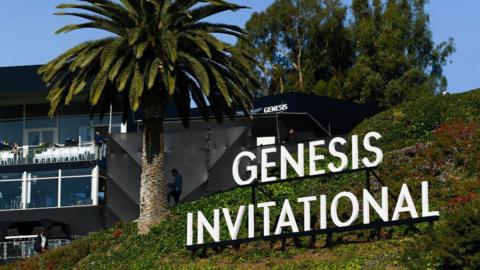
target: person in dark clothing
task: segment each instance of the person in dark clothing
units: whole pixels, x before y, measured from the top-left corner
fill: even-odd
[[[46,233],[46,229],[43,227],[42,226],[40,234],[36,237],[34,244],[34,250],[38,253],[43,253],[47,251],[48,251],[48,238]]]
[[[96,145],[100,145],[106,142],[106,138],[98,131],[95,131],[94,140]]]
[[[293,128],[289,128],[288,131],[286,141],[287,143],[291,143],[295,142],[295,130]]]
[[[168,203],[170,203],[170,197],[173,197],[174,199],[175,205],[178,205],[179,203],[179,199],[181,195],[182,191],[183,182],[183,178],[181,174],[179,173],[177,169],[173,169],[171,172],[174,178],[174,182],[173,185],[169,185],[167,186],[171,189],[170,190],[168,194]]]

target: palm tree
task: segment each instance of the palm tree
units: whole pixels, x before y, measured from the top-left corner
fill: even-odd
[[[45,65],[39,71],[49,88],[50,115],[53,116],[61,105],[68,105],[76,95],[87,92],[91,106],[104,112],[113,101],[121,99],[124,103],[124,122],[129,111],[142,110],[144,116],[142,174],[141,179],[139,233],[148,233],[151,227],[169,215],[164,172],[164,154],[163,131],[164,110],[169,101],[174,103],[185,126],[188,125],[190,108],[192,99],[199,108],[205,120],[209,119],[211,113],[219,123],[225,115],[233,117],[235,104],[250,116],[251,100],[249,88],[256,85],[256,79],[251,70],[252,65],[256,66],[255,60],[244,52],[215,38],[217,33],[235,36],[244,39],[244,29],[232,25],[210,23],[205,20],[212,15],[227,11],[234,11],[245,8],[222,0],[106,0],[82,0],[80,4],[61,4],[58,9],[73,9],[79,12],[60,12],[55,14],[80,17],[87,22],[69,25],[59,29],[56,33],[65,33],[80,29],[90,28],[108,31],[112,36],[82,43],[72,48]]]

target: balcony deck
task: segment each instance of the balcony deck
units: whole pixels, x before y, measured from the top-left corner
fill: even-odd
[[[93,141],[71,146],[60,145],[46,146],[33,146],[35,147],[26,146],[4,150],[0,150],[0,167],[22,165],[46,164],[65,163],[103,160],[106,155],[106,144],[96,145]]]

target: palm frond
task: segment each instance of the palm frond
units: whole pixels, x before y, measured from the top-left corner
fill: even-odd
[[[84,42],[67,51],[43,66],[39,71],[49,88],[48,100],[51,106],[51,116],[63,104],[70,104],[76,95],[87,91],[91,105],[103,113],[115,99],[121,99],[126,109],[124,116],[130,110],[144,109],[148,104],[164,107],[169,101],[174,102],[185,125],[188,124],[191,99],[197,105],[205,119],[212,113],[219,122],[225,114],[232,116],[234,102],[248,114],[251,107],[251,99],[250,88],[256,84],[256,77],[252,72],[258,65],[248,51],[239,51],[217,38],[213,33],[222,33],[243,39],[246,31],[235,25],[207,22],[210,16],[227,11],[235,11],[246,7],[219,0],[80,0],[80,3],[59,5],[57,15],[81,18],[86,21],[79,23],[67,25],[59,29],[56,33],[66,33],[81,29],[90,28],[106,31],[112,35],[108,38]]]

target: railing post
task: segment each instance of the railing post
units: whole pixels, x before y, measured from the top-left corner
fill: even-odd
[[[101,148],[102,146],[102,153],[101,160],[105,159],[107,154],[107,144],[104,142],[103,141]]]
[[[27,195],[26,202],[28,205],[31,201],[31,173],[27,173],[26,181],[27,191]]]
[[[21,244],[21,257],[23,260],[26,256],[25,255],[25,241],[22,241]]]
[[[99,152],[101,151],[99,146],[94,143],[93,146],[94,144],[94,150],[95,160],[100,160],[99,156]]]
[[[57,205],[60,209],[61,205],[61,196],[62,192],[61,194],[62,186],[62,171],[60,168],[58,171],[58,184],[57,193],[58,191],[57,200]]]
[[[98,191],[99,173],[99,168],[97,164],[93,169],[92,171],[91,188],[91,196],[92,204],[94,205],[98,205]]]
[[[27,184],[27,173],[25,170],[22,175],[22,197],[21,195],[22,203],[22,209],[26,209],[27,203],[27,198],[28,194],[27,189],[28,189]]]
[[[3,259],[6,260],[7,260],[8,253],[7,252],[7,244],[5,241],[3,244],[3,253],[2,251]]]
[[[28,145],[24,146],[23,147],[23,158],[26,159],[27,159],[29,151],[29,149]]]

